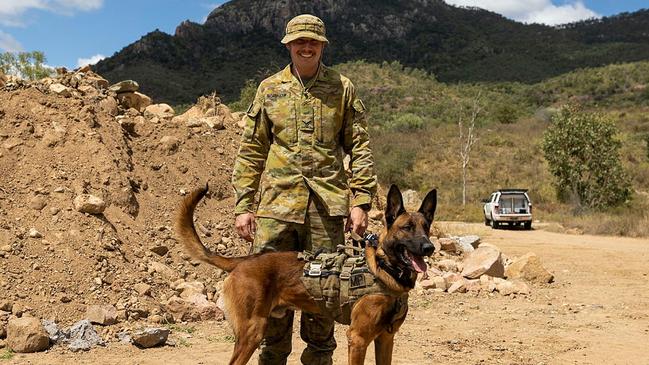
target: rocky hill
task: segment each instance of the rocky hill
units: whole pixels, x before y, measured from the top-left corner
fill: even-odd
[[[370,62],[397,61],[406,66],[427,70],[443,81],[513,81],[536,82],[574,69],[649,58],[649,10],[555,28],[541,25],[523,25],[486,10],[449,6],[441,0],[372,1],[328,0],[307,1],[233,0],[215,9],[202,25],[188,21],[179,24],[173,36],[156,30],[96,65],[95,69],[110,80],[135,79],[144,85],[143,90],[159,100],[175,103],[190,103],[198,96],[216,90],[227,101],[235,100],[247,79],[259,79],[283,66],[288,60],[285,49],[279,42],[287,20],[298,13],[313,13],[324,19],[331,44],[325,55],[325,62],[330,64],[362,59]]]

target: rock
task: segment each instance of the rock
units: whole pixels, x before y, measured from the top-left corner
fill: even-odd
[[[12,302],[5,299],[1,300],[0,301],[0,311],[9,312],[13,311],[12,310],[13,304]],[[11,248],[9,245],[9,250],[7,251],[11,250]]]
[[[538,256],[533,253],[528,253],[515,261],[505,269],[505,276],[510,279],[515,278],[521,278],[530,282],[541,283],[549,283],[553,281],[554,277],[548,270],[544,268]]]
[[[82,213],[95,214],[101,214],[105,210],[106,206],[105,202],[100,198],[96,196],[88,194],[79,194],[74,200],[74,206],[76,210]]]
[[[143,330],[138,331],[132,334],[132,340],[135,345],[142,348],[149,348],[163,345],[166,343],[170,330],[163,328],[148,328]]]
[[[118,94],[122,93],[131,92],[135,92],[139,90],[139,85],[136,81],[130,80],[124,80],[112,85],[109,87],[109,91],[112,91]]]
[[[48,320],[42,320],[42,324],[48,335],[51,343],[58,344],[64,343],[69,341],[70,336],[69,331],[65,331],[60,329],[54,321]]]
[[[436,264],[439,269],[443,271],[452,272],[457,272],[458,270],[458,265],[456,261],[448,259],[444,259],[437,262]]]
[[[430,289],[434,289],[435,287],[435,285],[432,279],[424,279],[419,282],[422,288],[427,290]]]
[[[108,97],[104,99],[99,102],[99,107],[107,113],[112,116],[114,116],[118,115],[119,111],[118,104],[117,100],[111,96],[108,96]]]
[[[205,123],[209,128],[214,129],[220,130],[225,128],[223,118],[219,117],[206,117],[204,120]]]
[[[47,200],[45,196],[39,195],[34,195],[30,200],[29,204],[28,204],[31,209],[38,210],[42,210],[47,204]]]
[[[153,261],[150,261],[148,265],[150,270],[157,273],[163,277],[166,281],[172,282],[178,279],[178,274],[173,270],[167,266],[161,263]]]
[[[96,89],[107,89],[109,86],[109,82],[105,79],[101,77],[97,76],[86,76],[84,80],[84,82]]]
[[[433,276],[432,278],[423,280],[421,282],[421,287],[425,289],[438,289],[442,291],[444,291],[447,289],[446,282],[443,277],[439,276]]]
[[[515,280],[511,280],[513,285],[513,292],[517,294],[524,294],[526,295],[530,293],[530,289],[528,285],[523,281],[519,279],[513,279]]]
[[[70,343],[68,348],[74,352],[83,350],[86,351],[97,345],[103,346],[105,344],[92,325],[89,320],[83,320],[74,324],[70,329]]]
[[[407,211],[416,211],[418,210],[420,206],[422,201],[417,191],[409,189],[410,190],[407,190],[402,193],[403,201],[405,207]]]
[[[451,287],[452,285],[458,281],[461,281],[465,279],[462,275],[455,273],[446,273],[441,276],[444,278],[446,285],[447,288]]]
[[[204,283],[196,281],[192,282],[184,282],[177,285],[176,290],[180,292],[180,297],[184,299],[188,299],[195,294],[206,294],[206,291]]]
[[[49,86],[49,90],[54,93],[60,96],[64,97],[68,97],[72,96],[72,94],[71,90],[67,87],[59,83],[56,83]]]
[[[158,246],[151,247],[150,250],[160,256],[164,256],[169,251],[168,247],[167,247],[163,245],[156,245]]]
[[[463,266],[462,275],[467,278],[472,279],[478,278],[484,274],[496,277],[504,277],[504,267],[501,256],[501,253],[489,247],[480,247],[469,254],[463,262]]]
[[[453,293],[457,292],[460,293],[464,293],[467,291],[466,284],[467,283],[466,279],[462,279],[457,281],[451,285],[448,289],[448,293]]]
[[[495,281],[496,290],[503,295],[519,294],[523,294],[525,295],[530,293],[530,289],[528,285],[523,281],[518,279],[510,280]]]
[[[29,232],[28,234],[30,238],[42,238],[42,234],[35,228],[30,228]]]
[[[92,305],[87,307],[85,316],[91,323],[98,324],[103,326],[110,325],[117,323],[117,310],[114,306],[110,305]]]
[[[180,144],[180,143],[179,139],[173,136],[164,136],[160,139],[159,144],[160,148],[168,155],[172,155],[173,154],[177,151]]]
[[[241,128],[245,127],[245,121],[244,116],[247,114],[244,112],[234,112],[232,113],[231,113],[233,121],[234,121],[237,126]]]
[[[482,275],[480,278],[481,290],[487,292],[493,292],[496,288],[495,282],[494,281],[492,277],[488,275]]]
[[[458,243],[455,239],[451,238],[439,238],[438,242],[442,250],[447,252],[454,253],[459,250],[458,249]]]
[[[475,249],[479,247],[480,243],[480,237],[476,235],[469,235],[467,236],[463,236],[459,238],[459,244],[463,246],[467,245],[471,246]]]
[[[0,88],[4,87],[7,81],[7,78],[5,74],[0,71]]]
[[[175,113],[172,107],[167,104],[161,103],[163,104],[153,104],[146,107],[144,111],[144,116],[149,119],[156,117],[164,120],[173,118]]]
[[[125,92],[117,94],[117,99],[122,106],[126,108],[134,108],[139,112],[143,112],[152,102],[151,98],[141,93],[137,92]]]
[[[44,351],[49,347],[49,338],[48,334],[43,327],[39,319],[31,317],[23,317],[19,318],[11,319],[8,324],[7,331],[7,345],[14,351],[20,353],[30,353]]]
[[[151,294],[151,286],[145,283],[138,283],[133,286],[133,287],[139,295],[144,296],[150,296]]]
[[[176,322],[185,321],[216,320],[222,320],[224,317],[223,313],[214,302],[208,301],[205,295],[199,294],[195,294],[187,299],[183,299],[176,296],[171,297],[167,302],[163,304],[167,312],[171,314]]]

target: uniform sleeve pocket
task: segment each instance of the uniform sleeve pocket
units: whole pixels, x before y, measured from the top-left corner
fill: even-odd
[[[255,134],[256,134],[256,130],[259,126],[258,119],[261,108],[261,104],[257,102],[252,102],[246,112],[246,121],[243,136],[246,140],[252,140]]]

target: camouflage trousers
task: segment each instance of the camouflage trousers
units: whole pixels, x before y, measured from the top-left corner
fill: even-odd
[[[259,252],[269,249],[280,251],[315,251],[322,248],[327,252],[332,252],[338,244],[344,244],[344,232],[343,217],[329,217],[318,197],[311,193],[305,222],[301,224],[260,217],[256,219],[257,228],[254,244],[254,251]],[[333,352],[337,346],[334,337],[334,321],[328,318],[307,313],[301,313],[300,335],[307,345],[301,356],[301,363],[311,365],[331,365]],[[267,326],[261,346],[261,353],[259,357],[259,365],[268,365],[285,364],[292,349],[292,331],[294,315],[294,311],[288,311],[283,318],[269,318]]]

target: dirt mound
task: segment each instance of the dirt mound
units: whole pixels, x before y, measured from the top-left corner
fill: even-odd
[[[201,124],[200,108],[193,111],[191,122],[156,113],[156,104],[138,109],[128,107],[132,100],[119,95],[103,78],[86,68],[75,72],[62,72],[56,77],[31,83],[10,79],[0,89],[0,294],[0,301],[11,303],[11,311],[18,316],[26,312],[34,316],[69,324],[82,318],[88,304],[113,304],[125,320],[163,313],[162,303],[177,293],[172,287],[174,279],[199,280],[205,283],[208,296],[216,291],[218,280],[213,269],[191,262],[173,236],[172,223],[176,208],[183,194],[195,187],[209,181],[211,197],[199,206],[200,229],[209,244],[226,254],[246,254],[248,245],[233,236],[233,197],[230,185],[231,168],[239,141],[239,129],[225,106],[212,99],[209,120]],[[79,213],[72,202],[81,194],[90,194],[104,201],[107,208],[100,214]],[[139,292],[135,289],[140,282],[149,285],[151,290]]]

